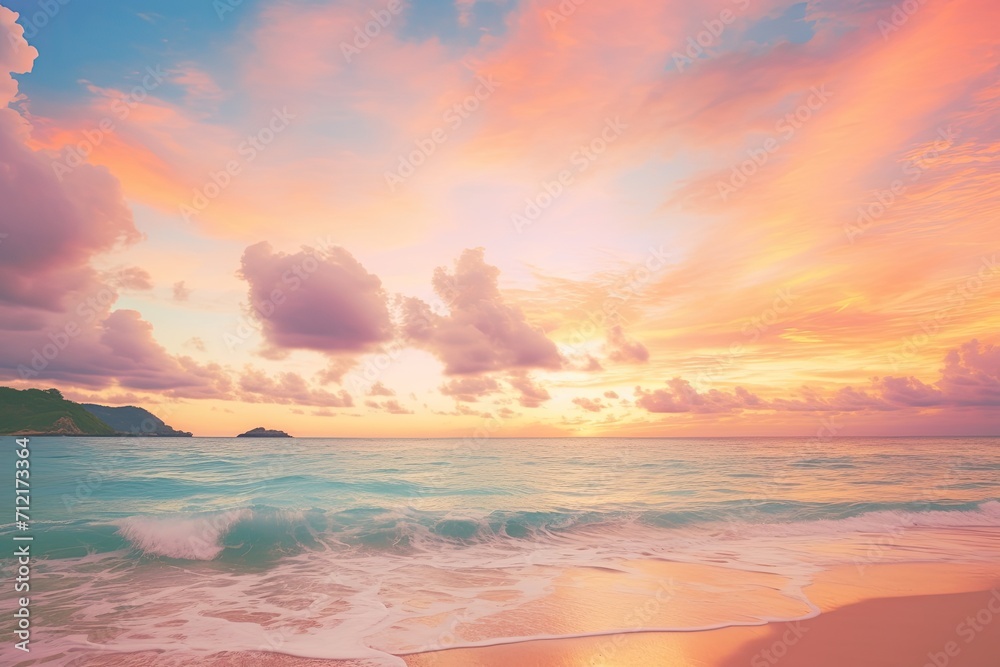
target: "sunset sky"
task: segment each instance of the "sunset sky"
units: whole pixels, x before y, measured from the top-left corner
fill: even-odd
[[[205,435],[232,435],[260,425],[302,436],[712,435],[1000,434],[1000,5],[994,0],[719,1],[543,0],[175,1],[0,0],[0,382],[13,387],[57,387],[72,400],[147,407],[174,427]]]

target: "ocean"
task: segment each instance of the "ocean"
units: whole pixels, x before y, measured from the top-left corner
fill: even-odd
[[[32,654],[16,653],[8,641],[1,649],[4,664],[68,665],[92,655],[156,651],[148,656],[204,656],[221,651],[265,651],[303,657],[353,660],[365,665],[402,665],[401,655],[444,648],[646,630],[681,631],[812,617],[818,610],[805,589],[816,573],[843,565],[862,570],[884,563],[1000,563],[1000,438],[911,438],[491,439],[482,441],[441,439],[31,438]],[[13,437],[0,459],[13,478]],[[0,537],[9,545],[15,532],[8,523]],[[12,559],[4,559],[4,576],[14,577]]]

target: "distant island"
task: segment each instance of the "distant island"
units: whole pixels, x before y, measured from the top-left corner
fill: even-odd
[[[7,387],[0,387],[0,435],[59,436],[134,436],[191,437],[191,433],[173,429],[147,410],[135,406],[113,407],[90,404],[81,404],[65,399],[57,389],[33,389],[19,390]]]
[[[283,431],[277,430],[264,429],[263,427],[257,427],[235,437],[271,437],[290,438],[293,437]]]

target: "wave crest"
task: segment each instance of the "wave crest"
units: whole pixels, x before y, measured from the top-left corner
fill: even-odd
[[[808,535],[825,536],[886,531],[905,528],[1000,526],[1000,500],[958,505],[922,504],[918,510],[903,504],[868,504],[826,508],[825,513],[791,502],[779,512],[772,505],[717,508],[702,513],[640,512],[493,512],[480,517],[416,511],[412,509],[361,508],[336,512],[288,510],[259,506],[212,512],[130,517],[117,523],[119,534],[145,555],[192,560],[230,559],[254,563],[316,549],[411,552],[488,543],[540,543],[577,536],[650,535],[648,531],[663,531],[663,536],[719,535],[718,528],[735,537]]]
[[[130,517],[119,522],[119,533],[144,554],[171,558],[193,560],[214,560],[223,550],[222,538],[238,521],[243,521],[252,516],[252,510],[248,508],[216,513],[208,513],[159,517],[152,516]]]

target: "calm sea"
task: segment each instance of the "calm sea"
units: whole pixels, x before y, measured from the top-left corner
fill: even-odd
[[[190,439],[31,438],[32,660],[49,657],[45,665],[64,665],[92,653],[152,651],[179,656],[231,650],[263,650],[305,657],[355,659],[375,665],[402,665],[399,654],[524,639],[652,629],[683,630],[807,617],[817,613],[804,588],[818,571],[844,564],[862,569],[888,562],[1000,562],[1000,438],[700,439],[563,439],[419,440],[194,438]],[[1,458],[5,489],[14,476],[13,438],[6,438]],[[0,650],[5,665],[26,659],[5,641]],[[8,523],[0,536],[9,546],[14,531]],[[4,577],[14,577],[10,559],[4,559]]]

